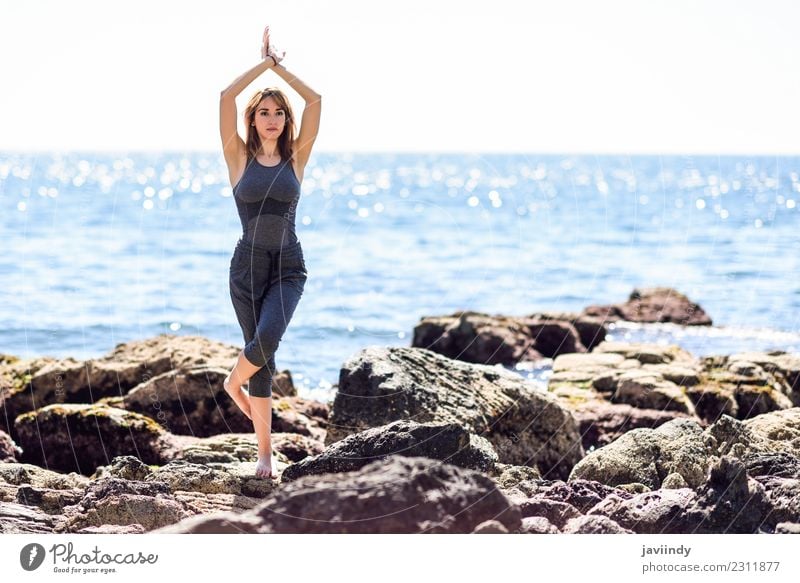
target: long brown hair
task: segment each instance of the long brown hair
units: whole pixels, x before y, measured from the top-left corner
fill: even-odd
[[[289,101],[281,90],[275,87],[269,87],[255,93],[248,102],[244,112],[244,119],[246,131],[246,147],[248,164],[257,154],[261,146],[261,141],[255,128],[251,125],[254,121],[256,109],[261,101],[268,97],[272,97],[277,101],[278,105],[285,113],[285,124],[284,129],[278,139],[278,149],[282,160],[290,160],[293,155],[295,136],[295,125],[293,112]]]

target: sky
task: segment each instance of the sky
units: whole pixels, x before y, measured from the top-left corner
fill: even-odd
[[[401,2],[289,0],[228,0],[214,3],[164,0],[111,1],[105,0],[1,0],[0,52],[4,57],[0,112],[0,151],[220,151],[218,93],[259,61],[262,30],[269,23],[275,44],[287,51],[283,66],[323,96],[323,113],[315,150],[333,152],[474,152],[666,154],[800,154],[800,36],[796,33],[800,4],[789,1],[636,0],[476,1],[405,0]],[[304,101],[273,72],[268,70],[238,96],[239,117],[250,94],[273,84],[285,90],[299,119]]]

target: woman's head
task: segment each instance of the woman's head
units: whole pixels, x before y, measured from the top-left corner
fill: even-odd
[[[283,160],[292,158],[295,135],[294,117],[289,101],[280,89],[272,87],[254,94],[249,101],[244,112],[244,116],[246,131],[246,142],[248,159],[255,157],[261,148],[262,137],[278,139],[278,150]]]

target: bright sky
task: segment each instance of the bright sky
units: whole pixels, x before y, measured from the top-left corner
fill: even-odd
[[[405,0],[392,3],[348,0],[227,0],[223,2],[144,0],[123,3],[105,0],[2,0],[0,52],[3,56],[3,85],[0,94],[0,150],[219,150],[218,92],[259,61],[263,25],[269,24],[276,43],[286,51],[285,67],[323,95],[323,113],[316,151],[391,151],[754,154],[800,153],[800,34],[800,4],[788,0],[730,1],[692,0],[569,0],[547,1],[497,0],[469,1]],[[239,116],[250,93],[274,84],[289,92],[297,117],[304,102],[274,73],[268,70],[238,97]]]

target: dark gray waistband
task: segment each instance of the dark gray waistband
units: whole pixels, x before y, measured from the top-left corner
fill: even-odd
[[[302,247],[299,240],[293,243],[280,247],[264,247],[251,243],[240,237],[236,244],[236,248],[245,252],[249,255],[251,254],[256,256],[271,257],[278,255],[289,257],[300,255],[302,252]]]

